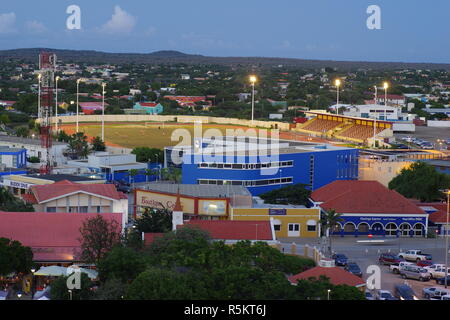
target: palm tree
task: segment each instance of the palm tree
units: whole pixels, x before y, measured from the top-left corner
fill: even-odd
[[[329,244],[328,249],[329,256],[331,257],[332,251],[331,235],[332,229],[340,222],[344,220],[341,218],[342,214],[341,213],[337,213],[334,209],[330,209],[326,211],[325,210],[325,214],[321,217],[321,223],[326,232],[328,239]]]
[[[131,183],[133,183],[132,188],[134,188],[134,183],[135,177],[139,174],[139,170],[137,169],[130,169],[129,174],[129,175],[132,179],[133,182]]]

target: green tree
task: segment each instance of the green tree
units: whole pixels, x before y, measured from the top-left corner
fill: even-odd
[[[119,224],[114,220],[107,220],[100,215],[96,215],[95,217],[85,220],[80,230],[80,236],[79,241],[81,244],[81,260],[92,263],[98,263],[114,247],[120,243],[121,235]]]
[[[136,155],[136,161],[141,162],[155,162],[162,163],[164,160],[164,154],[163,150],[157,148],[141,147],[135,147],[131,152],[131,153]]]
[[[86,273],[80,273],[81,277],[80,279],[81,289],[72,289],[72,296],[69,292],[67,286],[67,281],[70,275],[68,276],[61,276],[59,277],[51,283],[50,296],[50,300],[88,300],[92,299],[93,295],[92,287],[94,286],[93,282],[89,278]]]
[[[32,205],[24,202],[24,201],[16,197],[4,187],[0,187],[0,211],[17,212],[34,212],[34,209]]]
[[[309,199],[311,191],[307,189],[305,184],[294,184],[296,185],[291,185],[277,189],[261,194],[260,197],[268,203],[275,204],[282,204],[305,205],[309,205]]]
[[[0,276],[4,276],[8,275],[12,273],[29,273],[33,264],[33,254],[31,248],[24,246],[18,241],[11,240],[6,238],[0,238]]]
[[[344,220],[341,218],[342,214],[341,213],[337,213],[334,209],[330,209],[325,212],[322,216],[320,221],[323,228],[326,232],[328,239],[329,243],[328,250],[329,255],[331,256],[332,252],[332,235],[331,235],[333,228],[340,222]]]
[[[120,280],[113,278],[107,280],[98,287],[93,298],[95,300],[122,300],[125,296],[128,288],[128,284],[123,282]]]
[[[0,124],[4,124],[5,125],[11,122],[11,121],[8,115],[6,114],[0,114]]]
[[[171,212],[166,209],[154,209],[146,208],[144,212],[139,219],[136,220],[135,224],[136,228],[139,232],[150,233],[163,233],[168,232],[172,230],[172,216]]]
[[[104,141],[98,136],[92,139],[92,150],[95,151],[104,151],[106,150],[106,146]]]
[[[30,133],[29,135],[29,129],[25,127],[20,127],[15,130],[15,132],[16,136],[20,137],[24,137],[25,138],[29,137]]]
[[[136,278],[138,274],[139,274],[145,270],[146,264],[143,256],[132,249],[126,247],[118,246],[109,251],[104,258],[99,261],[98,266],[99,275],[100,281],[105,282],[106,280],[117,279],[125,283]]]
[[[70,136],[68,143],[68,150],[69,154],[72,159],[76,159],[80,158],[82,159],[87,158],[87,157],[91,151],[89,147],[88,140],[87,136],[82,132],[78,132]]]
[[[389,183],[389,188],[398,192],[408,198],[418,199],[423,202],[430,202],[437,201],[446,198],[441,190],[450,188],[450,175],[438,172],[434,167],[424,162],[419,161],[414,163],[408,168],[402,169],[399,175],[392,179]]]
[[[190,281],[189,276],[186,274],[168,269],[150,268],[139,275],[130,285],[126,294],[126,299],[137,300],[191,300],[198,299],[198,296],[195,291],[195,287],[199,285],[198,282],[196,285]]]

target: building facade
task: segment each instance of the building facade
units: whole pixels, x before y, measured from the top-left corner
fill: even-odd
[[[215,157],[203,156],[202,150],[198,151],[183,151],[182,162],[182,182],[186,184],[215,185],[230,185],[245,186],[255,196],[285,186],[302,183],[314,190],[336,180],[356,180],[358,176],[358,149],[308,143],[282,141],[276,153],[269,154],[262,156],[255,156],[251,153],[261,154],[268,150],[262,150],[257,146],[246,144],[242,145],[244,156],[238,151],[232,155],[219,154]],[[173,160],[170,153],[166,151],[169,161]]]
[[[27,150],[23,148],[0,147],[0,164],[2,164],[9,168],[13,168],[17,169],[26,167],[27,163]]]

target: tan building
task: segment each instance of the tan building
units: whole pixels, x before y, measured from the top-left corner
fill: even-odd
[[[64,180],[53,184],[32,186],[29,193],[22,196],[25,201],[32,204],[36,212],[82,213],[122,213],[122,225],[125,226],[128,221],[128,197],[121,192],[118,192],[113,184],[79,184]]]
[[[241,221],[268,221],[272,220],[277,239],[281,238],[296,237],[310,238],[311,237],[320,237],[320,208],[308,208],[301,206],[275,205],[263,204],[248,208],[231,208],[230,220]]]

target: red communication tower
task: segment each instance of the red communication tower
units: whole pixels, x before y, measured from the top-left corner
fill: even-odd
[[[54,76],[56,64],[56,55],[52,53],[42,52],[39,57],[39,66],[41,78],[40,113],[41,117],[40,128],[41,146],[46,149],[46,163],[41,166],[40,171],[41,174],[51,174],[53,163],[51,153],[52,142],[51,127],[51,122],[53,99]]]

